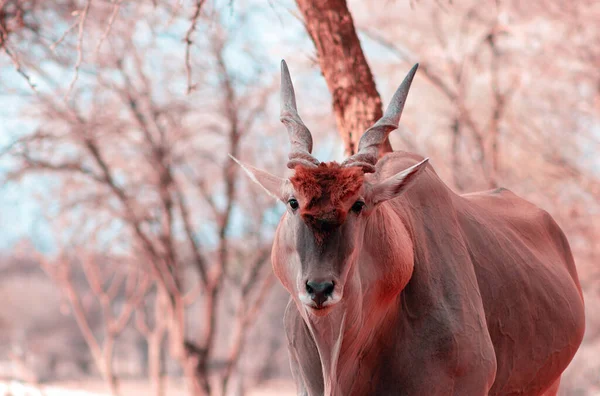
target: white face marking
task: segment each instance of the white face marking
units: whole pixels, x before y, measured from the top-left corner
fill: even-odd
[[[329,296],[325,302],[323,302],[321,310],[332,307],[342,300],[342,296],[339,292],[335,291]],[[311,311],[316,310],[316,304],[311,298],[309,294],[305,292],[299,292],[298,297],[300,301],[306,307],[310,309]]]

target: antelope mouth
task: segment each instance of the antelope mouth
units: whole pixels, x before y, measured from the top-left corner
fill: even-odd
[[[325,316],[331,312],[335,304],[336,303],[332,304],[329,304],[317,306],[318,305],[305,305],[308,312],[316,316]]]
[[[321,304],[318,304],[313,301],[303,301],[303,305],[308,312],[316,316],[325,316],[331,312],[338,304],[342,298],[335,296],[327,300]]]
[[[342,295],[341,290],[332,290],[328,293],[328,289],[318,288],[315,286],[308,285],[305,292],[304,290],[298,294],[299,301],[307,312],[316,316],[324,316],[333,310],[333,308],[339,304],[342,299]],[[330,288],[334,288],[333,284]]]

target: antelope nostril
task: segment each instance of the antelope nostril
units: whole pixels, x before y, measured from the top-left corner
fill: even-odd
[[[308,282],[306,284],[306,290],[308,294],[312,294],[314,293],[314,289],[310,286]]]
[[[325,295],[328,296],[332,294],[334,290],[334,286],[335,286],[333,282],[330,283],[330,284],[325,287],[324,292]]]
[[[310,297],[312,301],[316,303],[318,307],[321,307],[324,302],[332,295],[335,286],[333,282],[320,282],[306,281],[306,290]]]

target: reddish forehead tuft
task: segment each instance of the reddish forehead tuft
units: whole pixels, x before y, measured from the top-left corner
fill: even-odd
[[[304,199],[306,203],[302,209],[301,214],[305,219],[333,225],[340,224],[344,221],[345,213],[342,207],[343,201],[357,193],[363,185],[364,173],[360,168],[356,167],[345,168],[334,162],[321,163],[318,167],[310,168],[299,166],[295,167],[295,175],[290,179],[295,189]]]

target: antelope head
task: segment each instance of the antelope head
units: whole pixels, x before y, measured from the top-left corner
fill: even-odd
[[[287,167],[295,171],[292,177],[284,179],[236,160],[243,168],[252,180],[261,185],[266,192],[286,205],[287,211],[283,214],[276,232],[271,258],[275,274],[300,307],[304,306],[312,315],[324,316],[337,304],[344,299],[344,290],[349,274],[356,263],[365,242],[365,229],[370,217],[381,204],[402,194],[426,167],[427,159],[384,180],[367,176],[377,171],[379,148],[391,131],[397,128],[410,86],[418,66],[412,68],[394,95],[383,117],[364,133],[359,142],[358,152],[339,164],[334,162],[322,163],[311,155],[313,144],[311,134],[298,114],[293,86],[286,62],[281,62],[281,121],[286,126],[291,144]],[[390,272],[378,275],[392,279],[399,279],[398,275]],[[401,290],[406,284],[397,285]]]

